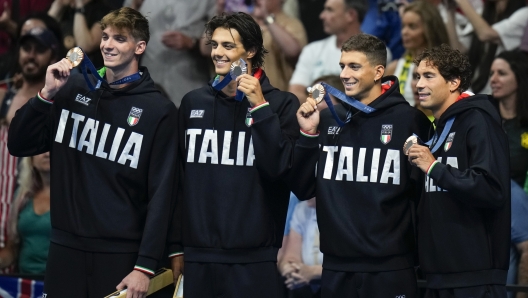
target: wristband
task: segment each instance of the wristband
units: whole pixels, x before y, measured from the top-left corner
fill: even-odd
[[[439,162],[436,160],[434,160],[429,166],[426,173],[427,173],[427,176],[429,176],[431,171],[432,171],[433,167]]]

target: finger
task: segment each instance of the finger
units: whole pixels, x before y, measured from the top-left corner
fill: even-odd
[[[123,290],[125,287],[126,285],[122,280],[116,287],[117,290]]]

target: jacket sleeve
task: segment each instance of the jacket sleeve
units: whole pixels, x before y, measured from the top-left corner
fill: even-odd
[[[260,174],[271,180],[284,179],[291,171],[294,144],[299,135],[299,126],[297,122],[296,113],[299,107],[299,102],[293,94],[282,92],[285,96],[274,103],[279,105],[275,113],[269,103],[267,103],[257,106],[250,110],[254,123],[251,130],[255,155],[255,164],[259,170]]]
[[[185,130],[185,116],[187,96],[183,97],[179,110],[178,125],[179,149],[177,159],[178,159],[179,181],[178,193],[174,202],[175,206],[172,214],[169,231],[168,240],[168,248],[169,258],[179,256],[184,254],[182,241],[183,203],[183,190],[185,155],[185,137],[186,139]]]
[[[153,274],[156,267],[163,254],[167,238],[172,208],[176,205],[170,202],[176,198],[178,184],[177,157],[178,134],[177,127],[177,111],[175,106],[171,103],[168,107],[168,111],[160,121],[156,129],[154,138],[155,142],[152,146],[148,170],[148,205],[144,228],[135,269],[144,272]]]
[[[509,194],[510,187],[509,180],[509,153],[507,137],[501,128],[479,113],[475,120],[469,129],[466,136],[468,168],[464,170],[460,170],[450,165],[440,163],[436,163],[431,170],[429,175],[437,181],[437,185],[442,188],[453,194],[453,197],[461,201],[476,207],[487,208],[500,208],[506,201],[510,199]]]
[[[35,96],[17,111],[9,127],[8,142],[8,148],[11,155],[21,157],[37,155],[46,152],[50,150],[51,116],[52,102],[40,98],[39,96]]]
[[[317,166],[320,154],[319,141],[319,135],[310,136],[302,133],[295,145],[292,172],[288,180],[292,192],[296,195],[299,200],[307,200],[312,198],[315,196],[316,188],[316,178]]]

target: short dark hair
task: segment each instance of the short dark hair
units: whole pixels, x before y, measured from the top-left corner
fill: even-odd
[[[429,49],[425,49],[422,53],[418,55],[414,61],[414,62],[417,67],[421,61],[425,61],[428,65],[436,67],[443,78],[447,81],[451,81],[455,79],[460,79],[460,84],[457,90],[461,93],[467,90],[471,85],[472,72],[468,57],[457,50],[452,48],[448,44],[444,44]]]
[[[357,12],[359,23],[362,23],[364,19],[368,9],[368,4],[366,0],[343,0],[346,7],[346,8],[353,9]]]
[[[260,27],[250,15],[242,12],[228,14],[224,13],[213,17],[205,26],[205,32],[208,39],[210,41],[214,32],[217,28],[223,28],[228,30],[235,29],[239,34],[245,50],[255,49],[255,55],[251,58],[252,68],[255,69],[263,66],[264,62],[264,57],[268,52],[263,45],[263,39],[261,29]]]
[[[386,66],[387,58],[387,50],[385,45],[381,39],[369,34],[361,33],[351,37],[346,41],[344,43],[341,50],[343,52],[347,52],[356,51],[365,54],[368,60],[371,65],[379,65]]]
[[[120,30],[127,29],[136,41],[145,41],[147,44],[150,38],[149,27],[149,23],[147,19],[138,11],[128,7],[123,7],[112,11],[104,16],[100,23],[101,23],[101,29],[103,30],[109,26],[115,27]]]

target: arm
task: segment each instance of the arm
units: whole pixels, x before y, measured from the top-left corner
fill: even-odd
[[[468,49],[460,42],[456,29],[455,14],[455,10],[450,8],[446,5],[444,5],[446,8],[446,13],[447,17],[446,28],[448,34],[449,40],[451,47],[452,47],[458,50],[463,53],[466,53]]]
[[[177,135],[177,112],[175,106],[171,104],[167,106],[168,112],[163,116],[156,128],[154,138],[155,142],[152,146],[148,169],[148,205],[138,257],[133,271],[118,285],[117,289],[127,288],[127,297],[137,297],[144,297],[148,289],[149,281],[148,276],[152,276],[157,268],[158,263],[161,259],[165,248],[171,215],[171,202],[177,194],[177,146],[178,142]]]
[[[266,25],[273,39],[279,46],[281,50],[284,54],[287,60],[295,63],[307,41],[306,33],[302,25],[296,23],[292,28],[284,27],[279,24],[276,21],[272,23],[265,22],[265,26]],[[294,33],[297,32],[297,35]]]
[[[55,0],[48,11],[48,15],[52,17],[59,22],[61,18],[65,8],[65,6],[63,5],[61,0]]]
[[[301,251],[302,243],[302,236],[298,233],[291,229],[290,228],[290,232],[287,238],[287,244],[286,242],[284,253],[282,258],[278,265],[278,269],[282,276],[287,277],[295,270],[293,263],[302,263]]]
[[[3,30],[13,37],[16,37],[17,31],[17,24],[11,18],[11,10],[9,6],[7,1],[6,0],[3,4],[3,12],[0,16],[0,29]]]
[[[455,0],[459,7],[472,25],[479,40],[483,42],[490,42],[499,43],[501,42],[500,37],[496,30],[495,30],[477,13],[468,0]]]
[[[473,123],[466,136],[466,143],[468,155],[468,169],[461,170],[452,166],[437,162],[426,146],[412,145],[408,159],[425,173],[437,181],[438,186],[450,192],[454,198],[476,207],[487,208],[501,208],[506,201],[510,199],[510,189],[508,160],[509,156],[506,134],[497,125],[493,125],[490,121],[495,121],[490,118],[486,118],[479,112],[476,117],[472,117]]]
[[[519,257],[518,272],[518,276],[517,283],[520,285],[528,285],[528,241],[526,241],[516,244],[516,246],[519,252],[520,258]],[[528,293],[517,292],[516,298],[528,298]]]
[[[289,92],[294,94],[297,98],[300,103],[303,103],[308,95],[306,90],[308,86],[306,86],[298,84],[292,84],[294,85],[289,85],[289,89],[288,90]]]
[[[99,23],[95,23],[91,28],[88,28],[86,19],[85,15],[78,12],[76,12],[74,18],[74,26],[73,31],[76,44],[80,47],[87,52],[91,52],[96,51],[99,47],[101,40],[102,35],[102,31]]]
[[[50,125],[51,119],[50,113],[54,98],[57,93],[66,83],[69,77],[71,68],[71,64],[67,59],[63,58],[62,60],[49,66],[46,71],[45,85],[40,94],[31,99],[21,108],[16,113],[9,128],[8,143],[8,148],[11,154],[15,156],[31,156],[43,153],[50,150],[50,135],[51,129]]]

